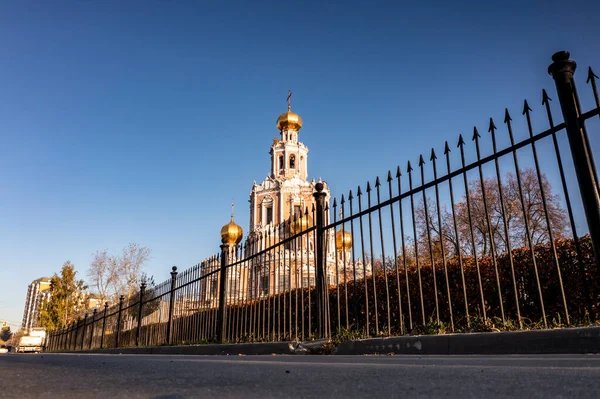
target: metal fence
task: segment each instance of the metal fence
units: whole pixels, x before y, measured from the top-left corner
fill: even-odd
[[[555,123],[548,94],[543,89],[539,121],[545,130],[534,129],[533,109],[525,100],[522,110],[522,122],[515,122],[506,109],[502,129],[490,118],[485,137],[474,128],[470,144],[461,134],[455,146],[447,142],[438,153],[432,149],[428,157],[421,156],[414,167],[410,162],[339,198],[329,205],[321,182],[316,185],[314,205],[279,226],[270,226],[261,234],[250,234],[242,245],[222,245],[220,253],[179,274],[174,266],[169,280],[149,287],[144,283],[135,295],[121,297],[119,303],[88,315],[64,329],[51,332],[46,346],[51,350],[71,350],[148,345],[299,340],[328,337],[348,331],[360,336],[477,331],[496,329],[523,329],[578,325],[597,321],[600,304],[600,271],[595,260],[600,254],[600,205],[597,176],[586,124],[600,117],[600,104],[594,72],[589,68],[587,80],[596,107],[583,113],[573,77],[576,66],[566,51],[555,54],[549,72],[554,79],[564,122]],[[578,214],[586,222],[589,233],[582,237],[577,225]],[[326,225],[327,214],[332,214],[332,222]]]

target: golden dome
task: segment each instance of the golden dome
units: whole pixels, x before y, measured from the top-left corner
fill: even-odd
[[[243,231],[241,227],[234,222],[233,217],[230,222],[222,227],[221,232],[221,243],[228,245],[238,244],[242,239],[243,235]]]
[[[227,224],[222,227],[220,235],[221,235],[221,242],[226,245],[237,245],[242,240],[243,234],[243,229],[238,225],[234,221],[233,206],[234,206],[232,201],[232,210],[231,221]]]
[[[307,229],[311,227],[311,222],[308,215],[303,215],[303,218],[297,217],[294,221],[293,218],[289,226],[290,230],[290,233],[294,235],[307,230]]]
[[[297,114],[293,112],[288,108],[287,112],[283,113],[278,117],[276,125],[278,130],[282,131],[285,129],[289,129],[299,131],[301,128],[303,123],[301,117]]]
[[[343,228],[336,232],[336,238],[335,236],[336,242],[336,250],[341,251],[339,250],[349,251],[352,247],[352,235],[350,232],[346,231],[345,232]]]

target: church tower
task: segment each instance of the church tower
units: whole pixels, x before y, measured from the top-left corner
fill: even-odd
[[[303,122],[300,116],[291,110],[291,92],[287,92],[288,109],[277,118],[276,126],[280,134],[279,138],[274,139],[270,150],[271,160],[270,172],[261,184],[254,183],[250,193],[250,223],[249,230],[251,234],[259,234],[280,224],[293,218],[294,214],[304,213],[306,208],[311,212],[314,201],[315,180],[308,181],[308,147],[297,139]],[[330,191],[325,183],[326,201],[330,200]],[[327,216],[326,223],[330,222]]]

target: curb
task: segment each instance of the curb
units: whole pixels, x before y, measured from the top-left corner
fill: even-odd
[[[583,328],[566,328],[550,330],[474,333],[373,338],[343,342],[333,350],[332,355],[365,355],[388,354],[423,355],[485,355],[508,354],[575,354],[600,353],[600,327],[587,327]],[[113,348],[78,351],[61,351],[55,353],[102,354],[188,355],[324,355],[324,346],[329,340],[323,339],[303,342],[279,342],[257,343],[161,346]]]
[[[61,351],[53,353],[102,354],[134,354],[157,355],[294,355],[317,354],[322,353],[322,345],[326,340],[321,341],[311,341],[303,343],[297,342],[280,342],[258,343],[192,345],[161,346],[143,347],[131,347],[98,349],[78,351]]]
[[[340,344],[331,355],[401,354],[420,355],[454,355],[477,354],[483,355],[502,354],[571,354],[600,353],[600,327],[587,327],[585,328],[567,328],[551,330],[454,334],[431,336],[411,336],[384,338],[375,338],[345,342]]]

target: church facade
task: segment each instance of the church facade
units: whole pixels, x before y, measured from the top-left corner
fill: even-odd
[[[228,301],[250,300],[302,287],[307,288],[315,285],[315,241],[313,232],[301,233],[312,226],[315,186],[319,182],[323,183],[326,203],[330,202],[330,191],[326,182],[308,178],[308,147],[298,139],[303,122],[301,116],[291,111],[290,92],[288,98],[288,110],[279,116],[276,123],[280,136],[274,139],[270,149],[270,171],[261,183],[254,182],[250,191],[249,200],[250,207],[249,232],[244,245],[243,259],[247,259],[243,267],[230,268],[227,273]],[[365,267],[360,259],[356,261],[356,268],[352,267],[352,237],[350,233],[341,229],[336,232],[328,229],[326,237],[326,259],[325,270],[326,280],[329,285],[334,285],[370,274],[371,270],[370,264]],[[224,245],[232,247],[239,245],[243,236],[243,229],[235,223],[232,212],[231,222],[222,227],[221,240]],[[218,282],[215,278],[205,292],[210,303],[215,301]],[[204,270],[209,272],[219,267],[216,261]],[[229,255],[228,264],[240,261],[235,255]],[[329,225],[330,215],[327,211],[324,222]]]

